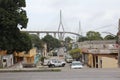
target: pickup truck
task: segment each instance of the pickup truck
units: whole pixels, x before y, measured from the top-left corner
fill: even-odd
[[[56,59],[52,59],[48,61],[48,67],[64,67],[66,63],[67,62],[60,60]]]

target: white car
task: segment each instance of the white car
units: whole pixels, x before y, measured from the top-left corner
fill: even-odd
[[[52,59],[48,61],[48,67],[64,67],[66,63],[63,61],[56,59]]]
[[[81,62],[79,61],[74,61],[72,62],[70,67],[73,69],[79,69],[83,68],[83,66]]]

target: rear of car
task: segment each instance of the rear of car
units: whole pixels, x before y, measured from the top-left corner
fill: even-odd
[[[67,63],[71,63],[73,60],[73,58],[69,55],[67,55],[65,56],[65,60]]]
[[[79,61],[73,61],[71,64],[71,68],[74,69],[79,69],[83,68],[83,66],[81,62]]]

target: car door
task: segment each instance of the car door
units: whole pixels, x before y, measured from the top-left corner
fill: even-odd
[[[60,62],[58,59],[58,66],[62,66],[61,60]]]

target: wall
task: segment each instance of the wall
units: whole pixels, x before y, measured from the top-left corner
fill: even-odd
[[[22,60],[23,62],[23,63],[27,64],[31,64],[32,62],[32,65],[35,61],[36,56],[37,52],[36,53],[36,48],[31,49],[28,53],[25,53],[25,51],[16,53],[18,52],[15,52],[14,54],[16,62],[18,62]]]
[[[0,50],[0,55],[6,55],[7,51],[8,50]]]
[[[118,68],[117,61],[117,59],[108,57],[103,57],[101,58],[102,60],[102,68]]]
[[[93,55],[92,54],[88,54],[88,61],[87,65],[90,67],[93,67]]]
[[[13,65],[13,55],[11,54],[12,55],[8,55],[2,56],[2,59],[3,67],[9,67]]]

